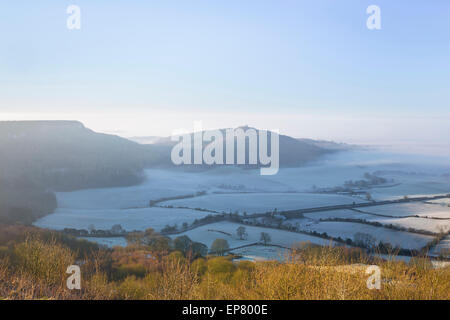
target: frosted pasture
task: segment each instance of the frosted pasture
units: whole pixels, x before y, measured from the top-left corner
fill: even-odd
[[[211,194],[193,198],[173,200],[167,201],[162,204],[166,205],[179,206],[193,208],[200,208],[214,210],[220,212],[233,212],[237,211],[241,213],[245,212],[250,213],[262,213],[272,211],[276,208],[278,211],[308,208],[333,205],[339,205],[366,202],[358,198],[343,195],[329,194],[293,193],[250,193],[248,194],[240,193],[238,194]]]
[[[427,219],[411,217],[405,218],[391,218],[377,217],[373,217],[366,220],[371,221],[378,222],[382,224],[390,224],[401,227],[406,228],[412,228],[418,230],[423,230],[436,233],[443,231],[445,232],[450,230],[450,220],[445,220]]]
[[[92,189],[88,189],[71,192],[57,192],[58,208],[83,209],[120,209],[140,207],[147,207],[150,200],[154,200],[166,197],[170,197],[191,194],[202,190],[201,179],[196,178],[195,174],[178,170],[165,170],[154,169],[145,171],[146,177],[145,182],[139,185],[127,187],[110,188]]]
[[[139,230],[144,230],[148,228],[152,228],[159,231],[167,224],[171,225],[176,224],[180,225],[184,222],[192,223],[195,219],[199,219],[207,215],[207,213],[188,209],[169,209],[154,207],[149,208],[131,209],[124,210],[118,209],[106,209],[102,210],[96,209],[64,209],[66,208],[57,209],[55,213],[46,216],[38,220],[35,225],[39,227],[60,230],[65,228],[88,229],[92,224],[96,229],[103,230],[109,230],[114,224],[120,224],[126,231]]]
[[[431,254],[435,255],[439,255],[442,254],[448,256],[446,257],[450,257],[450,235],[444,239],[436,246],[433,249],[431,253]]]
[[[269,246],[258,245],[239,249],[231,251],[236,254],[242,255],[244,258],[243,260],[261,261],[270,260],[278,260],[282,261],[286,259],[289,255],[290,251],[285,249]]]
[[[290,169],[280,169],[278,178],[267,178],[270,176],[261,176],[258,170],[249,170],[233,167],[222,167],[204,170],[160,169],[150,169],[145,171],[146,179],[142,184],[136,186],[124,187],[80,190],[71,192],[57,192],[58,208],[85,209],[122,209],[148,206],[149,200],[192,194],[199,191],[220,192],[234,192],[237,187],[240,191],[253,192],[285,192],[298,190],[282,182],[283,177],[294,177],[301,178],[302,174],[295,175],[296,170],[302,171],[302,168]],[[312,186],[308,184],[308,190]]]
[[[269,178],[286,184],[299,191],[310,190],[312,185],[319,187],[329,187],[342,186],[347,180],[362,180],[365,172],[374,173],[389,180],[394,179],[388,185],[395,184],[399,185],[392,187],[379,186],[371,189],[380,199],[393,196],[398,197],[410,194],[427,194],[448,193],[450,189],[450,180],[442,174],[450,172],[450,167],[448,159],[417,155],[381,152],[376,150],[359,150],[361,151],[340,152],[326,156],[313,165],[297,168],[280,170],[279,174]]]
[[[374,188],[369,191],[374,200],[382,201],[380,200],[389,200],[400,199],[405,196],[414,197],[418,197],[436,195],[443,195],[448,193],[450,189],[450,184],[446,183],[432,182],[425,180],[415,183],[398,179],[396,181],[402,184],[394,186],[383,188]]]
[[[390,224],[405,228],[413,228],[419,230],[423,230],[437,233],[443,230],[450,230],[450,213],[449,216],[449,220],[443,220],[420,218],[414,217],[396,218],[382,217],[369,214],[371,212],[381,214],[386,214],[384,211],[375,209],[379,206],[373,206],[375,207],[362,208],[360,209],[367,213],[363,213],[353,210],[336,210],[303,214],[306,218],[315,220],[335,218],[352,219],[361,219],[373,222],[377,222],[386,225]],[[304,219],[292,219],[287,222],[298,222],[301,226]],[[417,214],[423,211],[410,211],[404,208],[408,212],[415,212],[411,214]],[[400,207],[407,205],[414,205],[411,203],[408,204],[392,205]],[[395,211],[387,211],[391,213]],[[402,214],[398,214],[398,216],[402,216]],[[419,202],[419,208],[421,207]],[[432,214],[428,215],[432,217]]]
[[[434,173],[416,173],[414,170],[412,173],[402,172],[390,172],[388,171],[379,175],[386,178],[393,179],[395,184],[390,187],[381,187],[373,188],[369,191],[375,200],[389,200],[403,198],[404,196],[417,197],[435,195],[444,195],[450,193],[450,180],[445,178],[440,174]]]
[[[450,207],[450,198],[443,198],[445,199],[440,199],[428,201],[427,203],[430,203],[442,206],[443,207]]]
[[[389,179],[393,178],[399,185],[381,188],[373,188],[369,191],[376,200],[404,197],[402,196],[407,195],[446,193],[450,192],[450,180],[435,172],[423,174],[413,174],[407,173],[427,169],[413,165],[405,165],[406,161],[410,161],[410,157],[393,156],[369,151],[366,152],[340,152],[330,155],[313,164],[298,168],[280,168],[278,174],[273,176],[261,176],[259,170],[252,169],[248,170],[231,166],[218,167],[202,170],[195,170],[189,167],[166,169],[149,169],[145,171],[146,179],[141,185],[126,187],[81,190],[72,192],[63,192],[57,193],[58,207],[72,209],[118,209],[142,207],[146,207],[150,200],[192,194],[198,191],[217,192],[232,192],[236,191],[274,193],[311,191],[314,185],[318,188],[329,188],[341,186],[348,180],[361,180],[366,172],[372,173],[379,170],[382,177]],[[268,199],[271,203],[266,208],[281,206],[274,205],[272,200]],[[291,199],[280,199],[281,203]]]
[[[364,173],[370,171],[366,168],[361,168],[357,166],[352,166],[341,164],[332,165],[325,163],[313,165],[298,168],[281,168],[276,176],[264,176],[265,181],[266,180],[272,181],[281,185],[284,185],[286,190],[288,190],[300,192],[311,191],[314,186],[318,188],[325,188],[341,186],[348,180],[358,180],[363,178]]]
[[[438,165],[426,161],[422,158],[369,151],[333,153],[312,164],[298,168],[281,168],[275,176],[261,176],[259,170],[226,166],[200,170],[188,167],[167,169],[146,169],[146,180],[139,186],[83,190],[57,193],[58,208],[56,212],[37,221],[35,225],[53,229],[73,228],[86,229],[92,224],[98,229],[109,229],[116,224],[120,224],[127,230],[143,230],[150,227],[160,231],[165,225],[189,223],[210,213],[186,209],[148,207],[149,201],[170,197],[189,195],[199,191],[206,191],[208,195],[192,198],[167,201],[160,204],[210,209],[217,211],[259,213],[275,210],[279,211],[324,206],[365,202],[364,196],[356,197],[333,194],[318,194],[308,193],[315,188],[331,188],[341,186],[347,181],[364,179],[364,173],[369,172],[393,181],[383,186],[374,187],[369,190],[375,200],[398,198],[405,196],[443,194],[450,193],[450,180],[442,174],[450,172],[448,161]],[[373,235],[376,239],[405,247],[421,247],[431,239],[428,237],[360,224],[329,222],[318,222],[319,219],[338,217],[363,219],[436,232],[442,224],[448,225],[448,220],[434,220],[411,218],[384,218],[348,210],[338,210],[304,214],[306,219],[290,220],[286,222],[344,238],[352,238],[355,232],[365,232]],[[242,242],[235,235],[230,237],[207,229],[218,229],[235,234],[238,225],[224,222],[205,226],[186,232],[192,239],[210,245],[214,239],[222,237],[229,240],[231,247],[258,241],[261,232],[268,232],[272,237],[272,243],[289,246],[294,242],[309,241],[318,244],[328,244],[328,240],[280,230],[246,226],[250,238]],[[438,200],[431,203],[409,203],[362,208],[369,213],[397,216],[416,215],[445,218],[450,218],[450,200]],[[270,255],[269,247],[253,248],[246,250],[249,256]],[[95,240],[107,245],[124,244],[124,239],[103,238]]]
[[[317,212],[307,213],[304,214],[304,217],[311,219],[317,220],[324,219],[336,218],[357,219],[367,219],[371,217],[371,215],[366,214],[362,213],[352,210],[347,209],[344,209],[340,210],[334,210]]]
[[[393,246],[397,246],[408,249],[419,249],[424,246],[430,241],[433,240],[433,237],[410,233],[408,232],[401,232],[385,228],[356,223],[342,222],[318,222],[320,223],[310,225],[309,230],[321,233],[326,232],[329,236],[354,239],[354,235],[359,232],[368,234],[374,237],[377,243],[380,241],[387,243],[391,243]]]
[[[192,240],[203,243],[210,248],[215,239],[220,238],[227,240],[231,248],[253,243],[260,241],[261,232],[265,232],[269,234],[272,240],[271,243],[287,247],[291,247],[295,243],[308,241],[320,245],[326,245],[331,244],[329,240],[324,239],[303,234],[274,229],[250,226],[244,226],[249,237],[245,240],[240,240],[236,234],[237,227],[243,226],[240,224],[229,222],[218,222],[216,223],[207,225],[185,232],[181,234],[172,236],[172,239],[182,235],[186,235]],[[217,231],[227,232],[232,235],[230,236]]]
[[[446,218],[450,219],[450,207],[447,207],[435,204],[431,204],[422,202],[409,202],[411,203],[392,204],[362,208],[361,210],[365,212],[385,215],[392,216],[405,216],[416,215],[424,217]]]

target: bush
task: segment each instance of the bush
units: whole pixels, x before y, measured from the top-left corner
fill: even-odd
[[[236,267],[232,262],[225,258],[221,257],[217,258],[213,258],[209,260],[207,264],[208,268],[208,272],[213,273],[211,274],[227,273],[231,273],[235,271]]]
[[[60,245],[54,240],[47,242],[37,239],[27,238],[24,243],[17,244],[14,248],[14,254],[15,264],[21,268],[21,271],[38,281],[43,281],[48,284],[53,285],[59,284],[65,280],[67,276],[66,271],[69,266],[74,264],[75,258],[73,253],[67,248]]]
[[[205,259],[203,258],[199,258],[195,260],[194,260],[191,265],[191,270],[197,274],[199,276],[201,276],[206,273],[208,266],[207,268],[207,263]]]

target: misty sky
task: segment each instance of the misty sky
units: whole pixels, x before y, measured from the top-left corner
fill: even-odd
[[[203,122],[204,128],[233,127],[246,124],[269,129],[280,129],[281,133],[297,136],[363,143],[450,144],[450,0],[419,1],[394,0],[238,1],[157,1],[117,0],[26,1],[16,0],[0,2],[0,120],[29,119],[77,119],[96,130],[128,136],[137,135],[167,135],[180,128],[192,128],[194,120]],[[382,29],[374,31],[366,29],[366,9],[371,3],[381,7]],[[72,3],[81,7],[81,30],[66,29],[67,7]]]

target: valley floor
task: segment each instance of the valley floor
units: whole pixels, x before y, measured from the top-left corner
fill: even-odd
[[[414,164],[399,166],[383,161],[374,161],[372,157],[370,162],[352,162],[347,159],[351,156],[347,155],[318,164],[300,168],[282,168],[276,176],[260,176],[258,170],[244,170],[232,167],[225,167],[202,171],[171,170],[153,169],[147,171],[148,179],[144,184],[132,187],[85,190],[57,194],[58,206],[56,212],[37,221],[35,225],[40,227],[61,230],[65,228],[107,230],[118,223],[127,231],[153,229],[160,231],[167,226],[176,226],[179,231],[174,237],[182,235],[182,224],[192,225],[209,215],[236,214],[242,217],[260,214],[260,218],[248,219],[246,226],[248,237],[242,241],[236,234],[238,224],[227,221],[195,227],[184,233],[194,240],[209,245],[217,238],[225,238],[232,247],[258,241],[261,232],[269,233],[273,244],[289,247],[294,243],[308,241],[321,246],[331,241],[327,238],[275,229],[277,224],[296,231],[323,233],[331,237],[352,240],[359,234],[369,235],[373,241],[387,243],[406,249],[421,249],[437,236],[450,230],[450,208],[448,199],[397,203],[344,210],[329,210],[306,213],[286,220],[279,214],[285,211],[317,207],[350,205],[423,196],[444,195],[450,192],[450,180],[443,173],[450,172],[450,168],[441,168],[439,173],[434,165],[429,169]],[[368,172],[384,178],[390,183],[358,190],[352,194],[334,191],[320,192],[342,186],[349,180],[358,181]],[[248,249],[248,256],[266,258],[276,258],[280,255],[278,250]],[[125,238],[90,238],[108,246],[125,245]],[[430,254],[439,255],[449,250],[450,246],[447,238],[431,248]],[[279,222],[265,218],[264,213],[272,213],[280,218]],[[214,232],[211,228],[228,234]],[[271,226],[270,230],[260,226]]]

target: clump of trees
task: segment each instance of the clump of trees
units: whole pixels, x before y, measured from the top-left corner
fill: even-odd
[[[170,251],[171,247],[171,242],[170,238],[163,236],[151,228],[142,231],[136,231],[128,233],[126,237],[127,243],[132,246],[144,247],[144,246],[156,251]]]
[[[178,231],[178,225],[176,224],[172,225],[174,226],[167,225],[163,228],[161,230],[162,233],[173,233]]]
[[[142,247],[152,251],[161,252],[166,252],[177,251],[181,253],[186,257],[192,259],[207,255],[208,251],[208,247],[202,243],[193,241],[187,236],[185,235],[172,239],[157,232],[150,228],[143,232],[137,231],[127,234],[126,238],[129,246],[133,246]]]
[[[219,238],[215,240],[214,241],[211,246],[211,252],[221,256],[223,256],[228,249],[229,249],[229,245],[228,241],[224,239]]]
[[[192,241],[189,237],[184,235],[179,237],[175,238],[173,242],[173,249],[182,252],[185,256],[189,256],[190,257],[195,258],[203,256],[206,256],[208,252],[208,247],[200,242],[196,242]]]
[[[376,238],[366,233],[357,232],[354,235],[353,243],[358,246],[365,248],[372,248],[375,246],[376,242]]]
[[[86,231],[86,229],[65,228],[63,231],[66,234],[77,237],[120,237],[125,236],[129,233],[119,224],[114,225],[108,230],[102,230],[96,229],[95,225],[91,224]]]
[[[366,172],[364,175],[364,179],[355,181],[351,180],[346,181],[343,185],[347,188],[367,188],[372,186],[384,184],[388,182],[388,180],[384,178],[376,176],[376,175]]]

